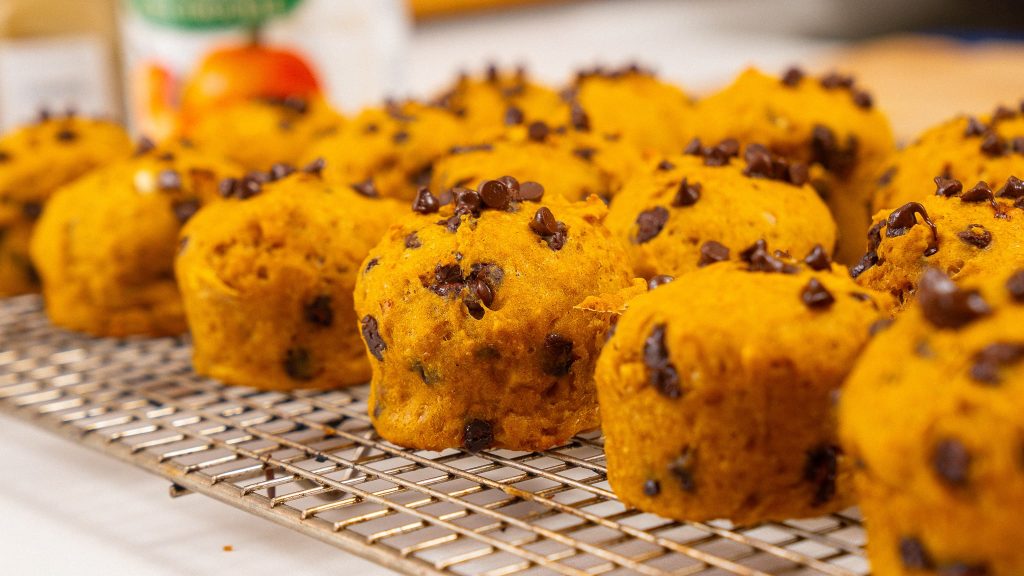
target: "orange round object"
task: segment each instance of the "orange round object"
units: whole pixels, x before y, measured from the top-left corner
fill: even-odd
[[[210,52],[199,65],[187,82],[182,94],[181,111],[184,126],[189,126],[193,120],[205,112],[239,100],[258,98],[286,98],[290,96],[307,97],[320,93],[320,86],[315,74],[303,58],[291,51],[254,44],[224,48]]]

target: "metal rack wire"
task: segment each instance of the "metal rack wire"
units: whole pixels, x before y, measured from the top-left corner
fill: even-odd
[[[411,451],[379,440],[366,415],[366,388],[286,394],[221,385],[191,372],[188,339],[94,339],[52,328],[41,313],[39,299],[31,296],[0,300],[0,409],[169,479],[172,497],[196,491],[407,574],[505,575],[592,574],[805,575],[855,576],[869,573],[863,550],[865,535],[856,509],[817,519],[735,528],[726,522],[680,523],[626,508],[615,498],[606,480],[601,437],[597,434],[582,435],[569,444],[540,454],[493,450],[480,453]]]

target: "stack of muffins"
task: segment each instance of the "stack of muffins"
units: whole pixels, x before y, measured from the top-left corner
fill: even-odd
[[[562,444],[581,431],[604,428],[611,486],[628,505],[681,520],[729,519],[739,524],[824,514],[860,502],[866,512],[876,574],[1024,574],[1017,510],[1024,502],[1024,419],[1017,403],[1024,391],[1024,233],[1024,112],[1001,107],[989,115],[951,119],[897,152],[887,120],[853,79],[833,72],[816,78],[793,68],[776,77],[749,69],[719,93],[699,101],[639,66],[582,71],[561,91],[534,82],[522,69],[463,75],[431,102],[391,101],[345,118],[319,99],[256,100],[231,106],[171,141],[132,146],[119,126],[53,114],[0,139],[0,296],[42,290],[52,323],[98,336],[169,335],[192,330],[195,370],[229,384],[279,390],[371,384],[370,417],[382,438],[413,449],[541,450]]]

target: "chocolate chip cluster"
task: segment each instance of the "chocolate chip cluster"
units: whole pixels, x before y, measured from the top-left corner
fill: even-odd
[[[851,76],[832,71],[819,78],[819,84],[827,90],[844,89],[850,92],[855,105],[867,111],[873,107],[873,99],[869,93],[856,87],[855,79]],[[797,88],[806,77],[805,71],[797,67],[791,67],[784,72],[780,80],[783,85],[792,88]]]
[[[263,185],[283,179],[292,174],[298,172],[320,176],[325,165],[323,158],[318,158],[299,170],[287,163],[276,163],[267,172],[252,171],[241,178],[227,178],[220,181],[219,192],[222,197],[243,200],[251,198],[261,193]],[[362,193],[357,187],[364,184],[352,185],[356,191]]]

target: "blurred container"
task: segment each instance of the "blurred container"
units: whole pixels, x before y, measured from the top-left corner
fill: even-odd
[[[170,135],[193,118],[236,100],[255,97],[281,98],[322,93],[335,105],[348,111],[403,91],[405,53],[409,35],[409,20],[403,0],[122,0],[121,29],[129,119],[135,129],[157,139]]]
[[[0,131],[34,119],[42,108],[58,111],[73,109],[92,115],[119,117],[120,107],[116,77],[115,43],[116,39],[115,0],[0,0]]]

